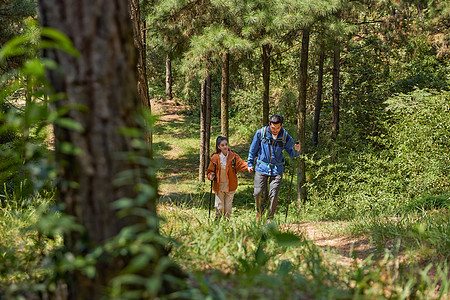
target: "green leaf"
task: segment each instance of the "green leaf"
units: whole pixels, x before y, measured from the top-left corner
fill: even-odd
[[[134,199],[128,198],[122,198],[118,200],[117,200],[111,204],[113,205],[111,205],[113,209],[119,209],[130,208],[135,206],[135,202]]]
[[[135,273],[145,268],[146,268],[150,261],[150,260],[156,256],[156,252],[152,255],[148,253],[143,253],[133,258],[125,269],[124,272],[129,273]]]
[[[41,39],[41,48],[46,49],[46,48],[53,49],[59,49],[64,51],[76,57],[80,55],[78,50],[74,47],[72,41],[65,35],[59,31],[53,28],[45,27],[41,29],[41,35],[44,37],[49,38],[49,40],[45,39]]]
[[[133,137],[138,138],[142,136],[142,130],[135,128],[124,127],[120,127],[118,132],[125,136],[129,137]]]
[[[36,59],[31,60],[27,61],[26,61],[22,70],[23,70],[23,73],[27,75],[33,75],[39,77],[44,76],[45,72],[45,68],[43,64],[40,60]]]
[[[263,248],[264,247],[260,244],[257,249],[255,253],[255,259],[256,263],[260,266],[264,266],[267,262],[269,260],[269,256],[264,252]]]
[[[55,124],[56,124],[64,128],[78,132],[83,132],[84,129],[83,128],[81,124],[74,120],[69,118],[59,118],[55,120]]]
[[[61,142],[56,145],[56,148],[62,152],[62,153],[72,155],[81,155],[83,152],[80,148],[76,147],[72,144],[68,142]]]
[[[123,285],[130,284],[134,285],[138,285],[145,286],[146,283],[148,279],[144,277],[133,274],[125,274],[123,275],[117,276],[117,277],[113,279],[114,283],[114,284]]]
[[[8,41],[0,50],[0,62],[8,57],[24,55],[26,53],[26,49],[23,44],[27,41],[27,37],[22,35],[14,38]]]
[[[302,242],[302,240],[296,235],[289,233],[278,233],[274,235],[279,246],[286,246],[284,247],[295,246],[300,245]]]

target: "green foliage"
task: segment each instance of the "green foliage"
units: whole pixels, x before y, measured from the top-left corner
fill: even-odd
[[[413,199],[407,206],[409,210],[416,211],[425,211],[445,209],[450,209],[450,194],[448,193],[436,194],[438,195],[430,194],[426,194],[420,197]]]
[[[260,126],[261,125],[262,113],[261,107],[262,103],[262,96],[257,89],[245,90],[246,89],[241,89],[234,92],[230,95],[233,100],[236,104],[231,107],[230,115],[232,116],[232,119],[230,128],[232,132],[235,130],[243,136],[249,136],[253,137],[253,135]]]
[[[29,24],[32,19],[37,17],[37,8],[36,1],[32,0],[17,0],[13,1],[0,1],[0,11],[1,15],[0,22],[0,45],[4,45],[16,36],[22,35],[26,32],[30,32],[30,28]],[[27,57],[21,56],[10,56],[7,60],[3,60],[0,54],[0,69],[1,73],[9,71],[18,67]]]
[[[0,183],[6,186],[6,192],[11,193],[20,188],[20,193],[30,194],[48,184],[51,179],[52,167],[44,162],[45,158],[49,154],[47,150],[48,145],[46,141],[48,132],[47,124],[49,115],[44,91],[42,87],[47,83],[44,77],[44,70],[46,63],[34,58],[30,58],[19,68],[4,74],[0,79],[0,86],[3,91],[0,95],[0,100],[3,110],[0,116],[0,135],[9,137],[0,145],[2,159],[0,165]],[[0,62],[12,57],[20,56],[27,53],[26,57],[36,55],[38,42],[36,35],[28,33],[22,36],[18,36],[7,43],[0,50]],[[36,31],[35,27],[30,31]]]
[[[411,182],[406,191],[412,196],[416,196],[426,192],[450,190],[450,171],[448,167],[450,162],[450,145],[449,141],[450,123],[450,108],[449,103],[450,93],[444,91],[440,92],[423,90],[417,90],[407,95],[399,95],[387,101],[387,110],[392,113],[392,123],[388,124],[389,137],[386,141],[386,145],[393,156],[394,163],[402,174],[406,182]]]
[[[233,54],[240,51],[244,51],[249,49],[251,45],[247,40],[241,38],[235,33],[230,30],[226,27],[216,24],[214,24],[202,30],[201,34],[192,38],[190,42],[190,48],[185,55],[183,69],[184,67],[184,72],[191,76],[193,75],[192,70],[197,70],[198,74],[197,75],[201,78],[205,77],[206,70],[211,69],[211,63],[215,60],[220,62],[222,53],[227,52]]]

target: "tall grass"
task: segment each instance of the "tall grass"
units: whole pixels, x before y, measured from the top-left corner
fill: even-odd
[[[27,197],[21,197],[19,193],[9,194],[4,191],[1,195],[0,218],[0,299],[25,299],[27,294],[48,288],[40,283],[52,272],[46,265],[44,258],[50,249],[61,243],[61,239],[51,240],[42,237],[35,229],[42,213],[46,211],[53,200],[53,195],[50,193],[42,195],[37,194]]]
[[[255,222],[253,211],[243,209],[233,213],[231,220],[216,222],[208,219],[207,210],[199,208],[182,209],[173,205],[159,205],[159,213],[164,219],[161,228],[163,234],[171,238],[171,257],[192,274],[184,292],[172,296],[190,299],[204,299],[208,297],[215,299],[360,299],[388,298],[403,299],[415,298],[419,299],[440,298],[444,299],[448,294],[448,266],[444,261],[430,266],[403,259],[399,252],[399,247],[383,250],[381,257],[370,256],[362,263],[358,263],[356,259],[352,265],[343,265],[336,256],[328,254],[329,249],[323,249],[306,240],[301,232],[283,230],[275,223]],[[434,274],[431,278],[428,273],[432,267]]]

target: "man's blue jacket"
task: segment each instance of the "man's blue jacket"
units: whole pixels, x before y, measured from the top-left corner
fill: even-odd
[[[267,175],[273,176],[282,174],[284,170],[284,166],[285,162],[283,156],[283,149],[288,153],[291,158],[297,157],[300,153],[295,151],[294,146],[295,144],[292,138],[282,127],[277,135],[277,139],[273,139],[271,131],[269,126],[265,126],[256,132],[249,150],[248,160],[247,161],[248,167],[253,167],[256,161],[255,171]]]

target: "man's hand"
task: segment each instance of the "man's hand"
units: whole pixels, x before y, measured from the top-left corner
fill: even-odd
[[[248,167],[249,174],[250,173],[252,173],[254,169],[254,167]]]
[[[294,148],[298,153],[301,149],[301,146],[299,144],[295,144]]]

